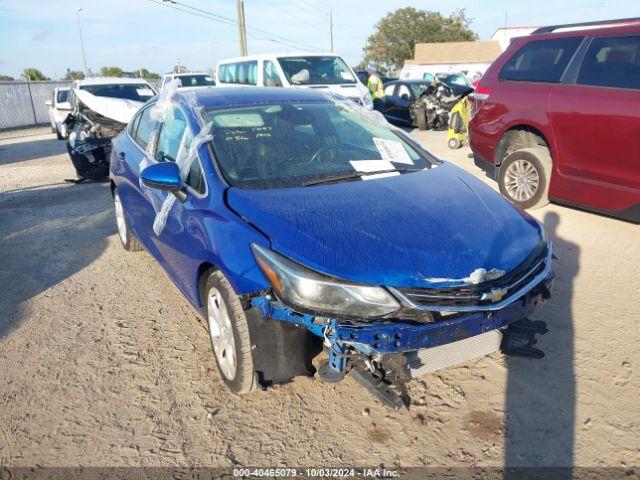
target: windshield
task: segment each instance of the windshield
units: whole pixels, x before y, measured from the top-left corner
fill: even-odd
[[[211,76],[207,75],[182,75],[175,77],[180,80],[182,87],[210,86],[214,86],[215,84]]]
[[[67,89],[63,90],[59,90],[57,93],[56,102],[59,103],[67,102],[69,97],[69,91],[70,90]]]
[[[242,188],[259,189],[297,187],[340,176],[353,176],[362,171],[377,172],[398,169],[427,169],[433,164],[398,133],[363,119],[360,115],[333,103],[277,104],[204,111],[205,122],[212,122],[213,148],[218,165],[228,183]],[[358,177],[343,180],[359,181]]]
[[[408,84],[412,91],[414,99],[420,96],[431,84],[430,82],[426,82],[424,83],[412,83]]]
[[[95,96],[126,99],[141,102],[145,102],[155,94],[148,85],[144,83],[138,84],[117,84],[95,85],[81,85],[79,88],[88,92]]]
[[[332,56],[311,56],[307,57],[285,57],[277,58],[289,83],[293,85],[319,85],[342,84],[355,84],[356,80],[350,69],[340,57]]]
[[[453,85],[461,86],[470,87],[470,84],[468,80],[465,75],[461,74],[438,74],[437,77],[441,82],[449,86],[455,86]]]

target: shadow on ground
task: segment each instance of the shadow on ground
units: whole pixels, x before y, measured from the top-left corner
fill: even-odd
[[[7,165],[23,161],[27,161],[35,159],[39,159],[66,153],[66,142],[55,139],[48,138],[43,135],[39,136],[33,135],[30,140],[24,141],[9,142],[0,140],[0,166]]]
[[[107,245],[107,237],[115,233],[116,229],[113,217],[108,184],[86,184],[34,189],[24,189],[0,194],[0,283],[2,290],[0,297],[0,336],[4,336],[18,326],[22,317],[20,305],[31,298],[72,275],[89,264],[101,254]]]
[[[572,308],[573,282],[579,270],[580,249],[577,245],[557,235],[559,216],[554,212],[545,214],[544,223],[550,238],[554,244],[554,252],[558,259],[554,265],[556,280],[552,299],[538,312],[532,316],[531,320],[543,320],[547,322],[548,333],[540,338],[537,346],[545,352],[546,356],[540,360],[515,357],[506,357],[508,372],[505,411],[506,422],[505,455],[506,478],[522,478],[522,472],[508,469],[512,467],[573,467],[574,461],[574,431],[576,395],[573,363],[574,353],[574,334]],[[570,468],[566,472],[568,478],[572,477]]]

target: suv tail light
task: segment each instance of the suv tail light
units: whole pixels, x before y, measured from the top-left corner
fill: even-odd
[[[478,86],[475,91],[474,94],[475,99],[480,101],[487,100],[489,97],[491,93],[491,89],[484,87]]]

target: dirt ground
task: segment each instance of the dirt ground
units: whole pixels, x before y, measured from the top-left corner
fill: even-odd
[[[412,401],[409,411],[393,412],[379,404],[351,378],[335,386],[306,378],[240,398],[227,391],[216,369],[205,326],[149,254],[125,252],[118,241],[107,184],[66,185],[62,180],[74,174],[63,144],[45,130],[33,130],[28,137],[6,132],[0,140],[0,464],[11,466],[369,466],[384,465],[419,466],[640,466],[640,404],[639,400],[640,338],[640,226],[556,205],[534,212],[546,225],[555,244],[557,281],[554,298],[533,318],[547,321],[550,332],[539,341],[547,357],[538,361],[495,355],[417,379],[409,385]],[[413,132],[428,149],[483,178],[467,157],[468,150],[448,151],[443,133]]]

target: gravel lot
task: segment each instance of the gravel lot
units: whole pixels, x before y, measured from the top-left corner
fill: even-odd
[[[350,378],[335,386],[306,378],[240,398],[229,393],[216,370],[205,326],[149,254],[124,252],[119,243],[107,184],[66,185],[62,180],[74,174],[63,143],[45,130],[30,130],[26,136],[13,132],[0,134],[0,465],[19,466],[351,466],[401,465],[468,466],[562,465],[640,467],[640,404],[638,394],[640,363],[640,275],[640,226],[556,205],[534,212],[546,225],[555,244],[557,281],[554,297],[534,319],[547,320],[550,331],[539,343],[548,355],[542,360],[506,358],[498,354],[415,380],[409,385],[413,402],[409,410],[396,413],[383,407]],[[413,132],[432,151],[483,178],[467,157],[468,150],[448,151],[442,132]]]

